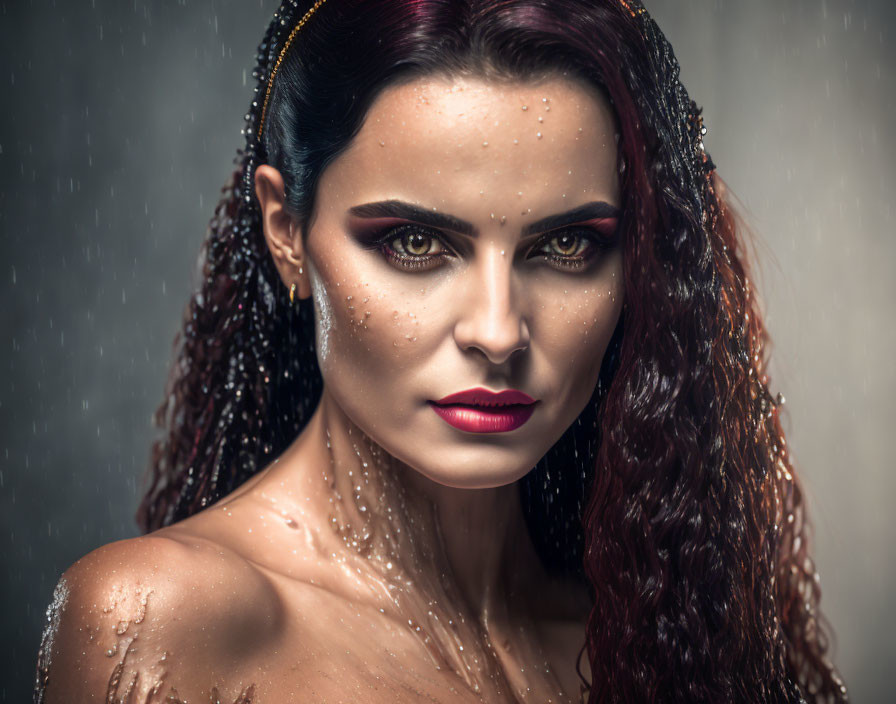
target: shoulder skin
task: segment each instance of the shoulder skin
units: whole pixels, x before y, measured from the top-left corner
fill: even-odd
[[[242,674],[251,674],[252,652],[263,652],[265,644],[277,636],[278,624],[282,622],[281,606],[277,594],[266,578],[248,562],[226,548],[203,539],[177,537],[177,532],[163,532],[108,544],[86,555],[69,568],[60,579],[58,621],[47,655],[45,704],[68,702],[163,701],[173,687],[179,698],[188,701],[208,701],[212,688],[217,687],[223,701],[239,701],[239,695],[254,683],[242,680]]]

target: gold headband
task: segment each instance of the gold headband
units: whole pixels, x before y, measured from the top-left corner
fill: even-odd
[[[324,0],[317,0],[314,4],[303,16],[292,30],[279,54],[270,74],[268,81],[264,100],[262,108],[260,122],[258,130],[258,137],[260,140],[263,129],[266,111],[275,76],[283,59],[291,44],[298,32],[312,14],[326,1]]]
[[[630,13],[632,17],[646,13],[646,9],[642,7],[633,10],[626,0],[619,0],[621,5]]]

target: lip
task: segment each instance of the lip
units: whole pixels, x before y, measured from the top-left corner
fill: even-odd
[[[534,411],[536,400],[523,392],[511,389],[496,393],[479,387],[448,395],[437,401],[430,401],[431,407],[441,418],[454,427],[467,432],[482,433],[508,432],[520,427],[528,421]]]
[[[448,395],[434,402],[439,405],[460,404],[471,406],[483,406],[488,407],[512,405],[530,405],[536,402],[531,396],[515,389],[510,389],[494,392],[481,387],[477,387]]]

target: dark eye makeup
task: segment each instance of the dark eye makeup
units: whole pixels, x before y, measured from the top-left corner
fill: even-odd
[[[362,245],[365,249],[379,251],[384,258],[398,268],[411,271],[431,270],[437,268],[442,260],[456,256],[444,235],[437,230],[416,224],[389,225],[364,234],[362,238]],[[574,225],[550,231],[538,239],[526,258],[531,259],[541,256],[551,266],[562,271],[580,271],[585,269],[603,253],[615,246],[618,218],[602,218],[593,225]]]

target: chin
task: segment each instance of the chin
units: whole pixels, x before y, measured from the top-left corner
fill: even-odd
[[[514,464],[502,463],[497,457],[487,460],[471,458],[458,461],[446,466],[434,466],[412,461],[403,461],[411,468],[431,481],[448,487],[460,489],[489,489],[509,485],[521,479],[532,470],[537,463],[538,457],[530,463],[520,464],[518,452]],[[442,457],[448,457],[452,453],[444,453]]]

